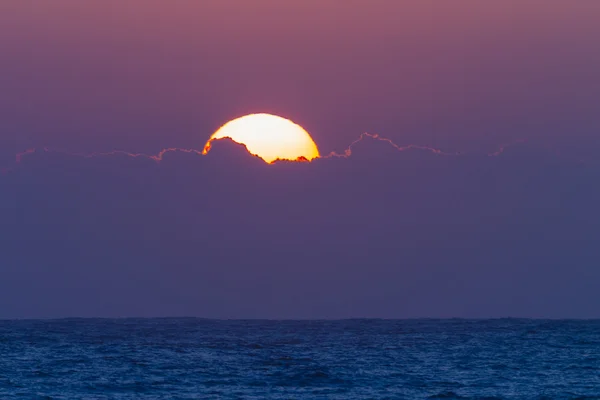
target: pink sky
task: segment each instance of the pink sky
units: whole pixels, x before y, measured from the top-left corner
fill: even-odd
[[[526,137],[572,147],[572,137],[577,136],[582,151],[598,143],[596,131],[600,128],[593,105],[600,100],[599,80],[600,56],[596,46],[599,35],[600,5],[594,1],[468,1],[452,2],[375,0],[371,1],[341,0],[276,1],[208,0],[199,1],[115,0],[84,2],[77,0],[42,2],[9,0],[0,3],[0,50],[3,55],[2,81],[5,131],[16,133],[16,149],[53,144],[78,150],[107,150],[154,151],[170,146],[199,147],[221,123],[245,113],[263,111],[283,114],[308,128],[323,151],[340,150],[364,131],[382,134],[404,144],[430,145],[450,150],[475,149],[488,150],[503,142]]]

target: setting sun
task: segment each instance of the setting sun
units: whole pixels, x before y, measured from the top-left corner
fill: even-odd
[[[238,143],[245,145],[250,153],[258,156],[268,163],[278,160],[311,160],[320,156],[318,148],[306,130],[288,119],[269,114],[251,114],[233,120],[225,124],[214,133],[206,144],[202,154],[206,154],[210,149],[212,140],[229,138]]]

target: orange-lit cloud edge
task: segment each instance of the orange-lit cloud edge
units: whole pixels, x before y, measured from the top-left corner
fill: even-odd
[[[203,150],[178,148],[166,148],[155,154],[135,153],[118,150],[106,152],[80,153],[46,147],[37,149],[33,148],[25,150],[15,155],[15,165],[11,167],[0,167],[0,174],[5,175],[9,173],[17,166],[22,163],[24,159],[38,152],[49,153],[56,153],[85,158],[89,158],[119,156],[124,156],[134,158],[142,158],[154,161],[158,163],[162,161],[165,155],[171,153],[182,153],[195,154],[201,156],[208,154],[212,147],[212,142],[216,141],[229,140],[234,141],[230,138],[224,137],[216,139],[210,139],[205,146]],[[267,164],[271,165],[283,161],[308,163],[317,159],[340,158],[349,158],[352,156],[353,148],[362,141],[368,139],[385,142],[399,152],[403,152],[413,150],[428,152],[438,156],[459,157],[468,155],[468,153],[456,152],[449,152],[427,146],[415,145],[411,144],[402,146],[397,144],[390,139],[379,135],[366,132],[362,134],[345,149],[340,153],[333,151],[326,155],[318,157],[312,160],[308,160],[302,156],[296,160],[276,160],[270,163],[266,162],[259,156],[248,151],[249,154],[260,159]],[[496,151],[485,154],[488,157],[497,157],[501,155],[510,147],[527,142],[524,138],[498,147]],[[590,160],[585,160],[577,159],[576,162],[582,164],[590,164]],[[554,151],[555,156],[562,157],[560,153]],[[240,145],[247,149],[246,145],[237,143]]]
[[[259,158],[268,164],[273,164],[279,162],[285,161],[292,162],[310,162],[315,159],[323,157],[319,156],[312,159],[309,159],[303,156],[301,156],[295,159],[278,158],[270,162],[265,160],[259,155],[250,151],[246,145],[237,141],[232,138],[228,136],[217,138],[212,138],[208,140],[201,153],[201,155],[207,155],[212,148],[212,143],[216,141],[229,140],[240,145],[244,147],[249,154]]]

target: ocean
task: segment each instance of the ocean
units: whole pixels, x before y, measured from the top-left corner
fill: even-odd
[[[390,399],[600,399],[600,321],[499,319],[493,320],[388,320],[366,319],[327,321],[213,320],[189,318],[160,319],[101,319],[11,320],[0,321],[0,399]]]

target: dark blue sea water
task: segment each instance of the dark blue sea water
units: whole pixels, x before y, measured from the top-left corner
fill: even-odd
[[[228,398],[251,399],[267,398],[290,399],[447,399],[458,398],[553,399],[600,398],[600,321],[488,320],[364,320],[325,321],[223,321],[196,319],[69,319],[45,321],[0,321],[0,399],[215,399]]]

